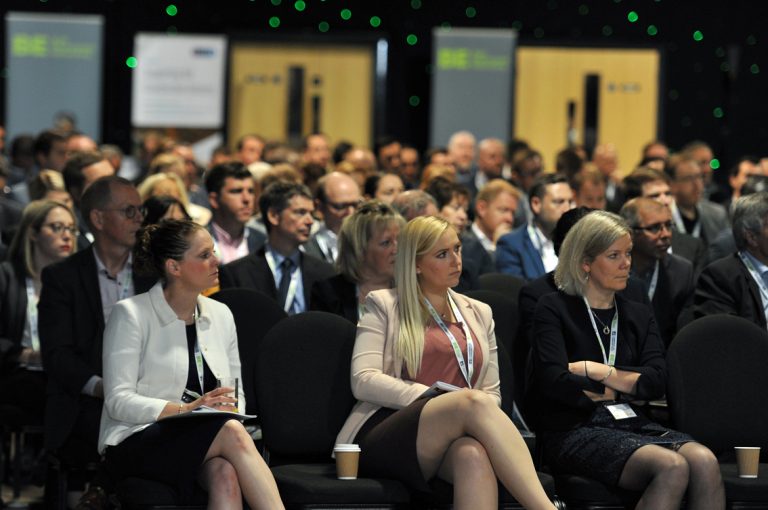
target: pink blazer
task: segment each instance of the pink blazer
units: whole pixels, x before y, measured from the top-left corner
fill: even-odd
[[[396,409],[405,408],[429,388],[422,384],[402,379],[401,374],[404,362],[395,359],[394,348],[399,330],[398,299],[394,289],[371,291],[366,300],[366,312],[358,324],[351,365],[351,384],[353,393],[358,401],[337,437],[337,443],[351,443],[364,423],[381,407]],[[492,314],[488,305],[450,291],[469,327],[476,337],[482,350],[483,362],[474,388],[491,394],[500,406],[499,379],[496,342]]]

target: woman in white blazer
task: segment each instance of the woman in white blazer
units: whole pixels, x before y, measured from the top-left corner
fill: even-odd
[[[555,509],[541,486],[528,449],[514,425],[500,409],[499,379],[492,310],[486,305],[449,290],[458,283],[461,272],[461,244],[454,228],[444,220],[434,217],[419,217],[408,223],[400,233],[395,264],[395,289],[372,291],[367,298],[366,313],[359,322],[351,367],[352,388],[358,402],[338,435],[338,443],[359,443],[361,448],[360,471],[361,475],[399,479],[416,490],[429,490],[428,481],[438,477],[453,484],[455,509],[496,509],[498,505],[497,477],[526,509]],[[423,394],[437,381],[448,382],[462,389],[425,399]]]
[[[197,480],[209,494],[209,508],[241,508],[243,497],[252,509],[283,508],[274,479],[242,424],[231,416],[190,414],[203,405],[221,411],[245,410],[245,404],[241,391],[238,401],[231,397],[232,388],[216,388],[218,378],[240,377],[240,365],[234,319],[225,305],[200,295],[202,290],[218,285],[218,261],[210,234],[202,227],[188,220],[168,220],[139,230],[134,251],[134,270],[161,278],[149,292],[117,302],[106,326],[103,351],[105,396],[98,447],[117,474],[158,480],[175,487],[183,503],[188,503]]]

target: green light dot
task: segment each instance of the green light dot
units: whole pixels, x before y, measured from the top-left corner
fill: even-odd
[[[375,28],[380,26],[381,25],[381,21],[380,17],[376,16],[372,16],[369,21],[370,25]]]
[[[602,34],[607,37],[611,36],[613,33],[613,29],[610,25],[606,25],[602,27]]]
[[[654,25],[649,25],[647,28],[647,34],[650,36],[656,36],[658,33],[658,28]]]
[[[348,20],[352,17],[352,11],[349,9],[342,9],[340,12],[341,19]]]
[[[720,66],[720,70],[723,72],[727,72],[730,70],[730,66],[727,62],[723,62]]]
[[[281,22],[279,17],[275,16],[274,16],[270,18],[268,22],[271,27],[275,28],[279,27]]]
[[[518,20],[517,20],[512,23],[512,28],[516,30],[521,30],[523,27],[523,22]]]
[[[446,31],[450,31],[450,30],[452,27],[451,23],[446,21],[445,21],[441,23],[441,29],[445,30]]]
[[[168,16],[176,16],[178,12],[178,8],[175,5],[171,4],[166,7],[166,12]]]
[[[319,31],[324,33],[329,31],[330,27],[329,23],[324,21],[323,21],[318,24],[318,29]]]
[[[758,74],[760,71],[759,67],[757,64],[753,64],[750,66],[750,70],[752,74]]]
[[[710,161],[710,167],[714,170],[715,170],[719,169],[721,165],[718,159],[715,158]]]
[[[693,34],[693,39],[698,42],[702,41],[704,36],[702,32],[698,30],[696,30]]]
[[[422,6],[422,1],[420,0],[411,0],[410,4],[412,9],[417,10],[421,8]]]
[[[134,57],[128,57],[125,62],[127,67],[128,67],[132,69],[136,68],[138,62],[136,58]]]
[[[476,16],[477,12],[477,11],[474,7],[470,6],[466,8],[465,13],[468,18],[473,18]]]
[[[639,17],[636,11],[630,11],[627,16],[628,21],[632,23],[634,23],[638,21]]]
[[[534,37],[539,39],[544,37],[544,35],[545,33],[543,28],[539,27],[538,27],[534,29]]]
[[[583,16],[588,14],[589,12],[589,7],[586,5],[585,4],[581,4],[578,9],[578,13]]]
[[[751,46],[756,44],[757,42],[757,40],[755,36],[751,34],[746,39],[747,44]]]
[[[414,34],[409,34],[406,38],[406,40],[407,44],[412,46],[417,44],[418,40],[418,37]]]
[[[725,51],[723,47],[718,47],[715,51],[715,55],[719,58],[721,58],[725,57]]]
[[[723,109],[719,107],[717,107],[713,109],[713,116],[716,118],[722,118],[724,114],[723,111]]]
[[[276,6],[280,5],[282,0],[271,0],[272,5]]]
[[[420,103],[420,97],[415,95],[409,97],[409,105],[413,107],[417,107]]]
[[[669,91],[669,97],[672,101],[676,101],[679,97],[679,92],[675,89],[673,89]]]
[[[298,0],[294,3],[294,7],[297,11],[301,12],[305,10],[306,8],[306,3],[302,0]]]

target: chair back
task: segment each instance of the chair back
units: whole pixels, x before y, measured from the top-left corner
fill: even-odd
[[[238,338],[238,348],[241,361],[241,367],[242,387],[246,397],[247,414],[260,414],[257,396],[255,392],[252,374],[258,352],[258,346],[265,335],[275,324],[287,317],[286,313],[272,298],[257,290],[244,288],[229,288],[217,292],[210,297],[228,306],[234,317]]]
[[[486,273],[479,276],[478,284],[478,290],[486,290],[495,291],[512,298],[516,303],[522,286],[527,282],[523,279],[509,274],[501,273]]]
[[[671,344],[667,356],[668,381],[667,396],[673,422],[678,429],[690,434],[717,454],[732,454],[734,446],[761,446],[763,452],[768,451],[768,371],[765,366],[768,361],[768,332],[748,320],[730,315],[713,315],[698,319],[680,330]]]
[[[356,401],[351,391],[350,378],[350,365],[357,327],[342,317],[324,312],[307,312],[292,316],[280,322],[264,337],[259,349],[254,378],[260,408],[264,444],[270,455],[270,464],[301,462],[328,462],[337,435]]]

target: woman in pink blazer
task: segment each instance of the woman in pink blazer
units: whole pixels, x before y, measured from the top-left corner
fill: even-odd
[[[414,489],[429,491],[428,481],[437,477],[454,484],[454,509],[496,509],[498,504],[497,477],[526,509],[554,509],[538,479],[527,447],[513,424],[501,410],[496,345],[491,310],[487,305],[452,292],[461,274],[461,245],[457,233],[446,221],[433,217],[420,217],[409,222],[400,234],[395,265],[396,289],[371,292],[367,298],[366,311],[359,323],[351,368],[352,388],[358,402],[338,435],[338,443],[359,443],[361,447],[360,475],[400,479]],[[426,398],[424,394],[437,381],[450,383],[462,389]]]

